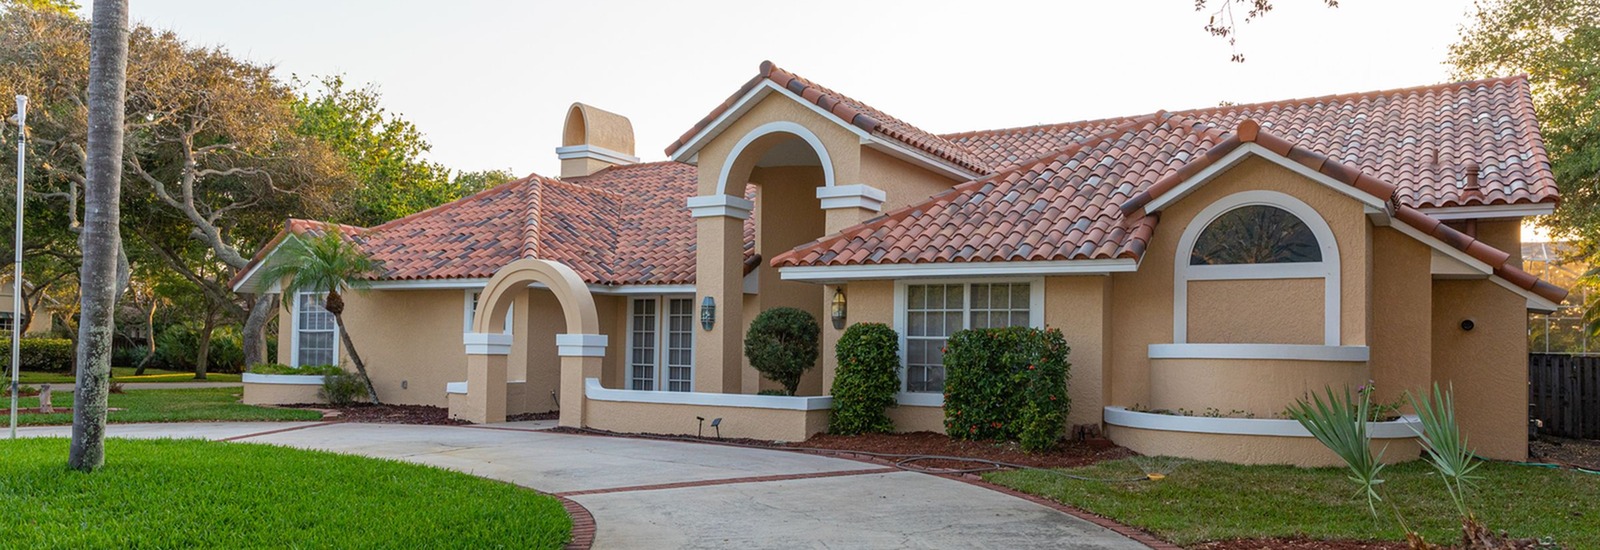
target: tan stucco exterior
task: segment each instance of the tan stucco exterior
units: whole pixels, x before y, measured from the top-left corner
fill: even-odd
[[[699,433],[709,436],[717,432],[708,425],[711,418],[722,418],[720,434],[728,438],[744,438],[773,441],[802,441],[827,429],[829,410],[808,411],[654,403],[641,403],[587,400],[587,427],[616,432],[691,435]],[[702,431],[697,417],[707,418],[707,424]]]
[[[1305,467],[1326,467],[1343,465],[1342,459],[1311,437],[1285,437],[1181,432],[1110,426],[1106,434],[1119,444],[1142,454],[1161,456],[1176,456],[1200,460],[1209,460],[1243,464],[1286,464]],[[1372,453],[1386,463],[1409,461],[1419,457],[1421,450],[1415,438],[1414,439],[1374,440],[1371,445]]]
[[[312,404],[324,402],[320,392],[322,387],[320,384],[278,384],[243,382],[241,402],[248,405],[276,405],[299,404]]]
[[[1257,418],[1281,418],[1288,405],[1312,395],[1321,396],[1329,386],[1337,391],[1362,385],[1368,378],[1368,365],[1362,362],[1305,361],[1246,359],[1150,359],[1151,400],[1138,404],[1154,409],[1187,410],[1200,415],[1211,409],[1228,416],[1252,415]]]
[[[1433,381],[1456,392],[1457,412],[1461,428],[1480,455],[1505,460],[1527,460],[1527,321],[1525,300],[1486,280],[1439,280],[1433,284],[1432,334],[1433,342]],[[1472,331],[1462,330],[1460,322],[1467,319],[1475,321]]]
[[[1324,279],[1271,279],[1267,280],[1221,280],[1191,281],[1188,286],[1187,336],[1190,343],[1219,343],[1242,342],[1321,345],[1324,341],[1325,306],[1324,299]]]

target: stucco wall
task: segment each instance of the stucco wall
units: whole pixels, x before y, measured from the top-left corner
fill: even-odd
[[[712,418],[722,418],[720,435],[729,438],[744,438],[775,441],[802,441],[827,429],[829,409],[812,411],[702,406],[674,404],[620,402],[588,399],[585,417],[588,427],[615,432],[694,435],[698,432],[708,436],[718,433],[709,425]],[[697,417],[706,418],[703,431]]]
[[[1320,345],[1324,343],[1325,305],[1323,279],[1268,279],[1264,280],[1221,280],[1191,281],[1188,286],[1188,310],[1187,315],[1188,341],[1195,343],[1275,343]]]
[[[1182,408],[1198,415],[1210,408],[1223,415],[1240,416],[1247,413],[1259,418],[1278,418],[1287,406],[1308,395],[1323,395],[1324,388],[1356,388],[1368,379],[1368,365],[1362,362],[1214,359],[1152,359],[1151,364],[1151,396],[1149,401],[1140,403],[1151,408],[1175,410]]]
[[[1152,430],[1119,426],[1107,426],[1107,433],[1118,444],[1145,455],[1182,457],[1200,460],[1211,460],[1244,464],[1285,464],[1307,467],[1330,467],[1344,464],[1341,459],[1314,438],[1215,434]],[[1415,439],[1392,440],[1374,440],[1370,446],[1374,454],[1382,453],[1381,460],[1387,464],[1417,459],[1421,451]]]
[[[931,196],[950,188],[958,182],[923,168],[870,148],[861,148],[860,182],[841,181],[840,184],[863,183],[884,191],[886,196],[882,211],[886,212],[921,202]]]
[[[1369,339],[1371,377],[1377,388],[1374,398],[1377,402],[1389,403],[1401,398],[1406,390],[1417,391],[1428,387],[1432,368],[1432,302],[1431,249],[1424,244],[1391,228],[1374,228],[1373,238],[1374,248],[1372,283],[1374,307],[1371,314],[1372,332]]]
[[[1525,299],[1487,280],[1434,280],[1432,297],[1433,379],[1443,387],[1454,387],[1459,422],[1471,445],[1481,456],[1509,460],[1525,460],[1527,456],[1527,320]],[[1463,319],[1472,319],[1475,325],[1470,332],[1459,327]]]
[[[36,334],[48,332],[53,328],[53,315],[43,307],[36,308],[23,334]],[[0,284],[0,312],[13,313],[13,296],[10,283]]]
[[[1106,370],[1112,362],[1109,345],[1112,339],[1110,317],[1111,277],[1094,275],[1078,277],[1052,277],[1045,280],[1045,322],[1048,327],[1059,328],[1071,349],[1068,359],[1071,363],[1067,394],[1071,400],[1067,425],[1100,424],[1103,408],[1106,404]]]
[[[757,236],[756,249],[763,259],[768,259],[823,236],[824,217],[815,192],[823,183],[821,168],[813,166],[782,167],[757,168],[752,171],[751,181],[758,184],[755,219]],[[755,303],[755,307],[746,318],[749,323],[758,312],[779,307],[793,307],[807,311],[820,323],[827,323],[820,298],[822,287],[818,284],[782,280],[779,271],[769,265],[758,267],[759,293],[746,299]],[[823,374],[821,368],[814,368],[803,376],[797,391],[799,395],[822,395],[827,393],[822,384]],[[752,369],[742,384],[747,394],[755,381],[755,389],[778,389],[782,386],[762,377]]]

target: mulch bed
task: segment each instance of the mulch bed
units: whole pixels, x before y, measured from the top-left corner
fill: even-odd
[[[1235,539],[1209,542],[1188,546],[1188,550],[1403,550],[1409,548],[1405,542],[1391,541],[1318,540],[1299,538],[1257,538],[1255,539]]]
[[[1537,462],[1545,462],[1577,467],[1600,472],[1600,440],[1569,439],[1546,436],[1540,436],[1530,442],[1531,460]]]
[[[902,455],[932,455],[976,458],[1040,468],[1060,468],[1084,466],[1104,461],[1135,456],[1133,452],[1106,442],[1064,442],[1051,452],[1032,454],[1023,452],[1017,443],[1008,442],[956,440],[933,431],[895,434],[867,434],[851,436],[819,434],[803,442],[785,445],[791,447],[816,448]],[[960,469],[986,466],[980,463],[946,460],[921,460],[916,463],[923,467]]]
[[[559,411],[549,411],[538,413],[525,413],[507,416],[507,422],[559,420]]]
[[[393,424],[442,425],[463,425],[469,423],[463,420],[449,418],[447,409],[442,407],[419,405],[405,405],[387,404],[383,405],[357,404],[338,407],[334,407],[324,404],[295,404],[284,407],[323,410],[325,419],[345,422]]]

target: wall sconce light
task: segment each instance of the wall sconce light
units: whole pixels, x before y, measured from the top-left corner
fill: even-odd
[[[712,330],[715,324],[716,308],[714,298],[710,296],[703,297],[701,308],[701,314],[700,319],[702,327],[706,332]]]
[[[841,289],[836,289],[835,293],[832,299],[830,316],[831,316],[833,327],[836,329],[844,329],[847,316],[847,302],[845,292]]]
[[[1475,327],[1475,320],[1468,318],[1470,319],[1465,319],[1460,322],[1460,326],[1463,331],[1472,331]]]

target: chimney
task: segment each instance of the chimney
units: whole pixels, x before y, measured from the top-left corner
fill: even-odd
[[[588,176],[608,167],[638,163],[639,159],[634,156],[634,138],[631,122],[625,117],[581,103],[574,103],[568,111],[563,130],[562,146],[555,149],[562,163],[560,177],[564,179]]]
[[[1480,167],[1475,161],[1469,161],[1464,165],[1465,175],[1465,195],[1472,195],[1481,193],[1479,178]]]

